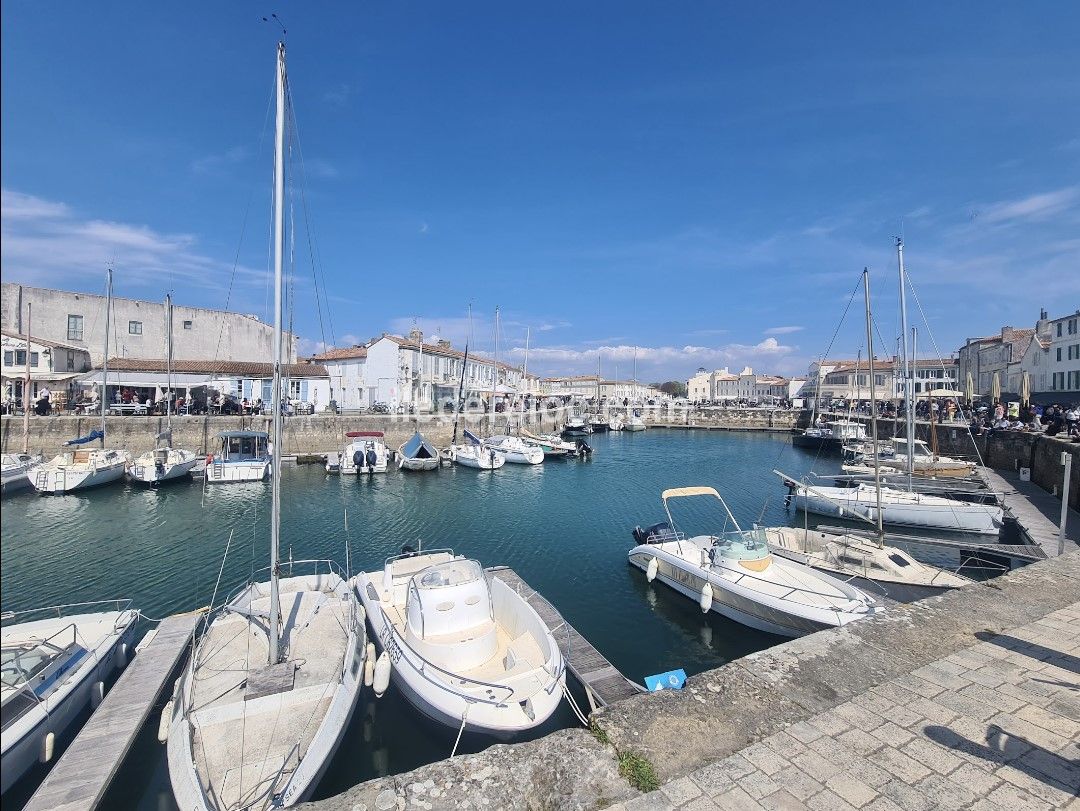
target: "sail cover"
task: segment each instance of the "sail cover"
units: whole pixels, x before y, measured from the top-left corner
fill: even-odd
[[[103,440],[105,435],[103,431],[97,430],[92,430],[89,435],[67,441],[64,445],[80,445],[99,440]]]
[[[402,447],[401,452],[405,458],[430,459],[437,458],[437,451],[424,438],[419,432],[416,432],[412,438]]]
[[[480,439],[477,436],[467,429],[464,429],[464,436],[469,443],[475,445],[481,445],[482,443]]]

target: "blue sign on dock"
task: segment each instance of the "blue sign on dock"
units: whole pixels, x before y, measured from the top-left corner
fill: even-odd
[[[685,683],[686,675],[684,669],[678,669],[660,674],[645,677],[645,685],[650,692],[668,689],[681,689]]]

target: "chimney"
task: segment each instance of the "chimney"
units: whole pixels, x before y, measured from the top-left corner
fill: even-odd
[[[1048,318],[1048,312],[1044,309],[1040,309],[1040,317],[1036,324],[1036,337],[1042,339],[1051,339],[1051,329],[1050,322]]]

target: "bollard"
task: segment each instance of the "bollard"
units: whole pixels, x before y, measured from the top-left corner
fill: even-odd
[[[1059,526],[1059,539],[1058,552],[1059,556],[1064,554],[1065,546],[1065,533],[1068,514],[1069,492],[1071,474],[1072,454],[1062,451],[1061,462],[1064,467],[1064,476],[1062,488],[1062,505]]]

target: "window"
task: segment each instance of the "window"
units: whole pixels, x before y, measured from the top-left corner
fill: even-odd
[[[1077,319],[1069,319],[1068,326],[1068,334],[1077,334]]]
[[[1056,359],[1059,363],[1062,359],[1062,350],[1059,346],[1056,350]]]
[[[300,399],[301,395],[301,380],[289,380],[289,397],[296,399]]]
[[[69,351],[66,352],[67,371],[75,371],[74,353],[75,352]]]
[[[1061,337],[1062,335],[1062,324],[1063,323],[1059,322],[1056,325],[1056,337]]]
[[[14,351],[4,351],[3,360],[4,365],[9,367],[14,365]]]
[[[39,353],[31,351],[30,356],[30,367],[37,367],[39,364]]]
[[[73,315],[69,314],[67,317],[67,339],[79,341],[83,340],[83,317],[80,315]]]
[[[183,320],[183,330],[193,330],[193,322],[190,320]]]
[[[133,321],[129,321],[128,328],[129,334],[134,335],[142,335],[143,331],[143,326],[141,321],[131,320]]]

